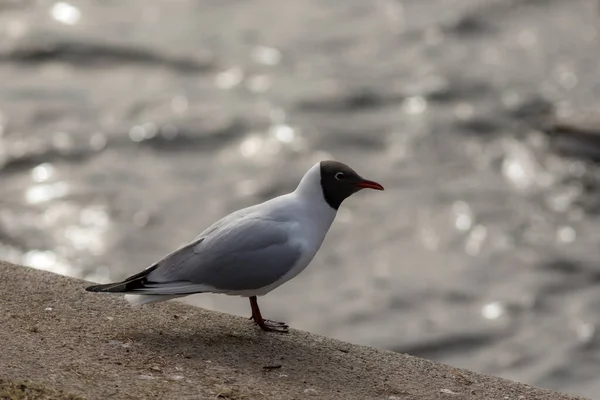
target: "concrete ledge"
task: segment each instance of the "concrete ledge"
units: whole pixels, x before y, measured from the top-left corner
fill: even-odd
[[[243,318],[208,311],[173,301],[132,310],[121,296],[86,293],[84,289],[87,282],[0,262],[0,398],[105,399],[292,399],[463,399],[476,400],[575,399],[579,398],[459,369],[406,355],[355,345],[295,330],[286,335],[264,333]]]

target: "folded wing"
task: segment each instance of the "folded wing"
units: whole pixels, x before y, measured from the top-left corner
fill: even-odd
[[[256,290],[270,285],[290,271],[300,258],[302,249],[301,243],[291,238],[290,231],[290,223],[268,219],[247,217],[221,226],[217,229],[172,253],[141,273],[133,276],[118,284],[98,285],[94,291],[114,291],[141,294],[180,295],[202,292],[218,292],[225,293],[241,291]]]

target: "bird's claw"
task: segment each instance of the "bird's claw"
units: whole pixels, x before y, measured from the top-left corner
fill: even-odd
[[[275,321],[269,320],[255,321],[257,320],[254,321],[263,331],[270,332],[288,333],[288,329],[289,327],[286,323]],[[251,317],[250,319],[255,319]]]
[[[263,324],[259,324],[259,325],[263,331],[271,332],[288,333],[288,325],[285,324],[280,322],[272,321],[265,320]]]
[[[267,324],[273,325],[287,327],[285,328],[289,327],[286,323],[277,321],[269,320],[265,320],[263,321]]]

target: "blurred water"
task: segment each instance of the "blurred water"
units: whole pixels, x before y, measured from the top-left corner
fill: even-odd
[[[279,2],[275,1],[157,0],[153,2],[0,0],[0,258],[99,282],[125,278],[186,242],[221,215],[293,189],[306,169],[318,160],[334,157],[384,184],[386,192],[356,195],[344,205],[318,257],[302,275],[262,300],[263,313],[299,328],[355,342],[409,353],[537,385],[594,397],[600,396],[600,346],[599,341],[600,269],[595,261],[600,237],[598,221],[598,124],[577,122],[599,109],[598,4],[591,0],[417,0],[364,2],[357,0]],[[189,298],[196,305],[243,315],[250,313],[244,299],[200,294]]]

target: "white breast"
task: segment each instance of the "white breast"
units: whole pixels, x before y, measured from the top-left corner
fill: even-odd
[[[307,203],[305,198],[294,193],[287,195],[293,197],[297,214],[295,215],[301,216],[295,224],[291,225],[290,238],[299,244],[302,249],[302,255],[293,267],[281,278],[277,281],[256,291],[254,295],[261,296],[266,294],[286,282],[295,277],[309,265],[320,248],[327,233],[336,216],[336,210],[332,209],[324,200],[321,204],[316,204]]]

